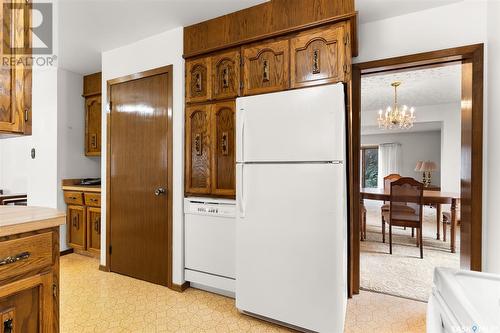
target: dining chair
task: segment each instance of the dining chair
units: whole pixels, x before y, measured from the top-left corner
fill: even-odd
[[[384,213],[384,218],[389,224],[389,238],[390,254],[392,254],[392,227],[395,226],[415,228],[417,231],[417,244],[420,248],[420,258],[423,259],[423,234],[422,230],[423,222],[423,184],[410,177],[403,177],[391,183],[390,198],[390,210]],[[395,209],[396,205],[406,205],[412,208],[414,212],[399,210]]]
[[[451,227],[451,213],[449,212],[442,212],[442,217],[443,219],[442,223],[443,231],[443,241],[446,242],[447,240],[447,227],[448,223]],[[456,224],[459,224],[460,220],[460,211],[458,208],[456,214]],[[452,230],[454,229],[449,228]],[[459,204],[458,207],[460,207]]]
[[[381,207],[382,230],[382,242],[385,243],[385,226],[386,222],[384,219],[384,213],[389,212],[390,208],[390,202],[385,202]],[[384,177],[384,191],[390,191],[390,186],[392,182],[402,178],[402,176],[398,174],[390,174]],[[395,204],[394,209],[401,211],[412,213],[414,212],[414,209],[404,204],[396,205]],[[414,229],[412,229],[412,238],[414,235]]]
[[[362,241],[366,240],[366,216],[367,212],[366,208],[363,204],[361,205],[360,206],[360,240]]]

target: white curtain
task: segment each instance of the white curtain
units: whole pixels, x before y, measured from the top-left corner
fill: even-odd
[[[402,157],[402,153],[401,144],[397,143],[386,143],[384,144],[380,144],[378,150],[378,187],[383,189],[384,182],[383,180],[385,176],[395,173],[397,174],[401,174]]]

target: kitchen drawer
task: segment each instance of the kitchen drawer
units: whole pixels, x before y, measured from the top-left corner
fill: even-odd
[[[65,191],[64,192],[64,197],[65,201],[67,204],[78,205],[83,205],[83,192]]]
[[[100,207],[101,205],[101,194],[99,193],[90,193],[86,192],[85,194],[84,192],[85,205],[95,207]]]
[[[53,247],[52,238],[53,236],[51,232],[46,233],[0,242],[0,280],[24,274],[30,271],[36,271],[52,265],[53,261]]]

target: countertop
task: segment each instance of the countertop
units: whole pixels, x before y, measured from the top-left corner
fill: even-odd
[[[48,228],[56,227],[65,223],[66,221],[65,217],[67,215],[63,212],[50,208],[19,206],[0,206],[0,237],[1,237]]]
[[[100,193],[101,191],[101,185],[63,185],[62,188],[63,190],[68,191],[72,191],[91,192],[95,192]]]

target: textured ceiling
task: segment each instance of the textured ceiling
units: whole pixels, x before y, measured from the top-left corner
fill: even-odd
[[[398,90],[398,101],[400,105],[416,106],[431,105],[458,102],[461,98],[461,68],[459,64],[439,67],[414,70],[404,72],[383,74],[363,77],[361,87],[362,111],[384,109],[388,106],[393,104],[394,94],[394,89],[390,84],[395,81],[401,81],[402,83]]]

